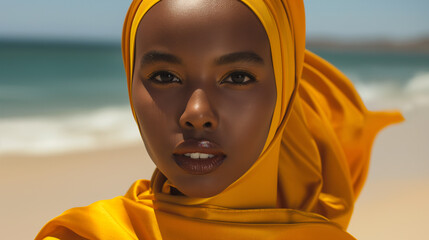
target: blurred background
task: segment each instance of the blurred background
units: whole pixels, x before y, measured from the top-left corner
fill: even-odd
[[[70,207],[87,205],[97,200],[123,195],[134,180],[150,177],[154,167],[146,154],[128,104],[125,76],[122,63],[120,44],[122,25],[130,1],[104,0],[85,0],[63,1],[59,0],[17,1],[0,0],[0,193],[0,231],[6,239],[32,239],[46,222]],[[391,109],[401,110],[407,120],[403,124],[391,126],[382,131],[375,141],[370,172],[367,183],[357,203],[349,230],[357,239],[426,239],[425,228],[429,220],[429,208],[427,202],[429,195],[429,32],[429,0],[393,0],[329,1],[305,0],[307,20],[307,47],[335,65],[352,80],[370,110]]]

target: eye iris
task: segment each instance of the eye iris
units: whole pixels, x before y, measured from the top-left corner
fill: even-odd
[[[173,81],[175,76],[169,73],[161,73],[160,76],[161,82],[169,82]]]
[[[241,83],[245,82],[246,76],[245,74],[239,73],[233,73],[235,74],[231,74],[231,80],[236,83]]]

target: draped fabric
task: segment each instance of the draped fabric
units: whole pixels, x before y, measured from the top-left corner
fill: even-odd
[[[351,82],[341,72],[324,60],[305,49],[305,21],[303,1],[295,0],[241,0],[252,10],[262,23],[269,38],[277,92],[277,100],[266,143],[257,161],[247,172],[218,195],[208,198],[193,198],[168,194],[172,185],[159,170],[155,170],[151,181],[144,180],[136,181],[125,196],[98,202],[86,207],[69,210],[47,224],[35,239],[43,239],[49,236],[55,239],[271,239],[353,239],[346,231],[353,210],[353,206],[364,184],[368,171],[371,147],[376,134],[385,126],[402,121],[402,115],[397,112],[374,112],[367,110]],[[159,0],[133,0],[125,21],[123,35],[123,53],[132,110],[131,92],[136,29],[144,15]]]

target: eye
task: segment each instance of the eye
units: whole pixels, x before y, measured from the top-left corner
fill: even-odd
[[[255,81],[255,77],[252,75],[248,73],[244,72],[234,72],[230,74],[220,83],[230,83],[240,85],[245,85]]]
[[[171,73],[166,71],[159,71],[161,72],[156,72],[152,74],[149,78],[151,80],[156,83],[162,84],[177,83],[181,83],[181,81],[178,77]]]

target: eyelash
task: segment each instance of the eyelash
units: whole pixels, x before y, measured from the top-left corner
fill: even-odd
[[[256,79],[253,74],[251,74],[245,71],[234,71],[224,75],[226,76],[222,78],[221,84],[226,83],[228,83],[236,85],[247,85],[256,81]],[[238,75],[243,75],[249,79],[245,82],[233,82],[232,80],[227,82],[226,79],[227,79],[231,78],[233,74]]]
[[[225,75],[220,82],[220,84],[229,83],[229,84],[238,85],[247,85],[251,83],[256,81],[256,78],[251,74],[247,72],[243,71],[234,71]],[[176,75],[168,71],[159,71],[154,73],[149,76],[149,80],[150,80],[157,84],[168,84],[177,83],[181,84],[183,82]],[[172,81],[161,81],[155,78],[161,75],[162,74],[172,75],[171,76],[169,76],[173,78],[178,80]],[[233,82],[232,79],[232,75],[244,75],[245,79],[247,76],[248,80],[244,82]],[[225,81],[230,78],[231,78],[231,81]]]
[[[181,80],[174,74],[168,71],[159,71],[154,73],[149,76],[149,80],[157,84],[164,84],[181,83]],[[176,81],[161,81],[156,79],[156,77],[161,75],[162,74],[171,75],[171,77],[177,79]]]

